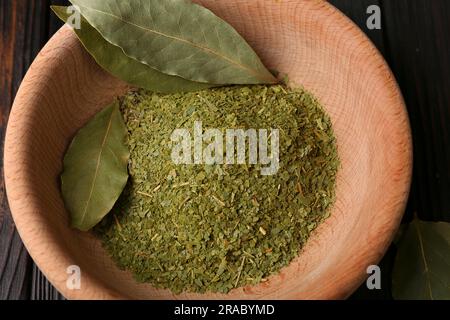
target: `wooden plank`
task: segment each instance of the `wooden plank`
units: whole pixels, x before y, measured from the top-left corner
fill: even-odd
[[[31,293],[30,298],[32,300],[64,300],[64,298],[48,281],[36,265],[33,265],[32,275],[31,290],[30,288]]]
[[[388,59],[403,92],[408,109],[414,138],[414,159],[415,163],[412,189],[408,213],[410,218],[413,213],[417,213],[421,218],[429,220],[441,220],[450,221],[450,86],[450,42],[447,35],[450,30],[450,1],[440,0],[427,1],[423,0],[397,0],[395,1],[383,1],[387,46],[389,54]]]
[[[448,146],[450,142],[450,60],[450,47],[446,34],[450,28],[450,2],[443,0],[428,1],[424,0],[330,0],[330,2],[350,17],[369,37],[386,57],[397,77],[408,105],[414,137],[415,157],[414,179],[411,199],[408,210],[409,216],[416,211],[422,218],[431,219],[450,220],[450,152]],[[41,47],[61,24],[49,11],[48,7],[51,3],[65,5],[69,2],[65,0],[52,1],[46,0],[0,1],[0,55],[2,63],[0,65],[0,122],[1,146],[0,155],[2,160],[4,132],[13,98],[28,67]],[[0,299],[22,299],[30,297],[34,299],[51,299],[60,297],[30,260],[14,227],[7,204],[2,171],[0,181]],[[368,30],[366,26],[367,7],[373,4],[381,5],[383,20],[382,30]],[[357,297],[372,298],[380,294],[365,296],[367,291]],[[389,268],[390,262],[382,262]]]
[[[55,18],[50,18],[49,6],[52,2],[56,4],[67,4],[67,1],[19,0],[15,1],[0,1],[0,34],[2,38],[0,42],[0,86],[2,90],[0,97],[0,139],[1,143],[0,150],[1,171],[0,182],[0,299],[26,299],[30,297],[31,285],[33,277],[33,264],[26,251],[16,230],[8,208],[3,176],[3,146],[5,133],[9,112],[15,95],[22,79],[30,65],[39,51],[46,42],[50,34],[62,25]]]
[[[0,159],[1,163],[0,202],[0,299],[23,299],[28,296],[29,288],[28,281],[30,273],[31,262],[18,235],[9,212],[3,178],[3,148],[6,125],[13,98],[24,73],[26,61],[25,60],[26,51],[23,44],[31,42],[31,36],[25,32],[27,25],[27,12],[33,10],[34,2],[18,1],[1,1],[0,6],[0,32],[2,39],[0,46],[1,63],[0,68],[0,86],[2,90],[0,97],[0,128],[1,136]]]

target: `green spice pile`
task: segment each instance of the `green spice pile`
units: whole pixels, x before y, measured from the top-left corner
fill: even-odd
[[[121,268],[131,271],[138,281],[151,283],[155,287],[168,288],[177,293],[184,291],[197,292],[213,291],[226,293],[233,288],[261,282],[287,265],[297,256],[313,230],[327,217],[335,196],[336,175],[339,165],[336,144],[330,119],[312,95],[304,91],[288,89],[281,86],[234,86],[189,93],[164,95],[144,91],[132,92],[121,100],[121,108],[129,133],[128,143],[131,154],[129,166],[130,179],[124,192],[113,210],[96,229],[106,248]],[[224,131],[231,128],[279,129],[279,148],[280,168],[275,175],[263,176],[260,171],[261,165],[177,165],[171,160],[172,146],[171,135],[176,128],[186,128],[192,131],[196,121],[202,121],[204,128],[217,128]]]

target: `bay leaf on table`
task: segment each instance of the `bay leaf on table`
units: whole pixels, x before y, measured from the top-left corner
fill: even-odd
[[[404,300],[433,300],[450,299],[450,223],[441,222],[437,223],[414,220],[408,227],[398,244],[398,251],[395,262],[392,277],[392,285],[393,295],[395,299]]]
[[[119,108],[119,102],[115,103],[101,111],[84,126],[76,135],[68,149],[64,159],[64,168],[61,176],[63,197],[66,207],[71,215],[71,226],[86,232],[100,222],[104,216],[108,214],[122,192],[128,179],[128,161],[130,155],[126,144],[127,130]]]
[[[126,1],[118,0],[71,0],[72,4],[77,6],[88,22],[109,42],[121,48],[126,55],[168,75],[179,76],[185,79],[198,82],[222,85],[235,84],[250,84],[277,83],[276,78],[268,71],[252,48],[239,34],[234,28],[207,9],[203,7],[185,0],[130,0]]]
[[[105,40],[98,31],[94,28],[82,17],[81,22],[80,29],[74,29],[74,31],[81,42],[86,49],[101,67],[118,78],[135,86],[162,93],[170,93],[196,91],[212,87],[213,85],[186,80],[180,77],[166,75],[144,64],[125,55],[121,48],[114,45]],[[67,11],[68,7],[60,6],[50,6],[56,15],[64,22],[68,20],[72,14]]]

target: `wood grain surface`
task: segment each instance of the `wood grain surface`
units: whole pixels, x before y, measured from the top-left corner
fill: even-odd
[[[407,219],[415,212],[425,219],[450,221],[450,172],[449,167],[450,153],[448,145],[450,141],[450,107],[450,68],[449,64],[450,50],[448,38],[450,27],[450,2],[443,0],[378,0],[333,0],[329,1],[340,9],[356,22],[381,51],[393,69],[404,94],[410,116],[414,138],[415,160],[413,185],[407,211]],[[27,69],[37,53],[47,40],[62,25],[49,13],[49,4],[67,4],[66,0],[56,1],[34,0],[0,1],[0,86],[1,90],[0,105],[2,143],[10,108],[17,89]],[[0,299],[54,299],[60,297],[33,265],[24,249],[10,216],[3,184],[1,180],[0,197]],[[392,246],[382,263],[383,281],[383,290],[367,291],[362,287],[353,298],[389,298],[389,275],[395,250]],[[367,16],[365,11],[370,4],[378,4],[382,7],[383,21],[382,30],[368,30],[365,25]]]
[[[4,137],[10,109],[16,93],[24,75],[35,57],[51,35],[63,25],[58,20],[50,15],[49,8],[50,4],[66,4],[68,1],[22,0],[14,1],[10,0],[0,1],[0,118],[1,168],[0,186],[0,299],[18,299],[39,298],[49,296],[58,296],[57,292],[48,282],[43,286],[38,283],[42,277],[34,266],[22,243],[11,218],[5,192],[3,177],[3,151]],[[38,286],[39,290],[33,291]]]
[[[4,162],[6,187],[13,217],[22,238],[33,259],[53,284],[67,297],[74,299],[134,298],[157,299],[332,299],[348,297],[365,278],[367,266],[378,262],[386,251],[400,223],[408,196],[412,166],[411,136],[405,105],[394,78],[380,54],[360,30],[332,6],[320,0],[294,0],[279,2],[233,0],[225,2],[203,0],[199,2],[235,27],[256,51],[268,67],[287,75],[293,85],[301,85],[315,94],[322,102],[333,120],[342,166],[338,174],[337,199],[330,218],[318,227],[298,257],[278,274],[258,285],[235,289],[228,294],[202,294],[184,293],[176,296],[168,290],[156,289],[147,284],[137,284],[128,272],[119,270],[94,236],[71,229],[60,193],[59,178],[64,153],[75,132],[105,105],[127,90],[127,86],[103,71],[85,51],[70,28],[65,25],[45,47],[33,63],[19,89],[11,113],[6,136]],[[66,285],[66,268],[75,264],[82,269],[82,285],[80,290],[70,290]]]

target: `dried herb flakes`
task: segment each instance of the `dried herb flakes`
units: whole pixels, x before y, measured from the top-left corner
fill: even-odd
[[[131,179],[112,213],[96,229],[106,248],[121,268],[131,271],[139,282],[148,282],[159,288],[168,288],[175,292],[227,292],[236,287],[259,283],[288,264],[297,256],[313,230],[327,217],[335,198],[336,175],[339,165],[337,150],[330,119],[315,98],[306,91],[287,89],[281,86],[228,87],[189,93],[165,95],[142,91],[132,92],[122,99],[121,108],[129,133],[128,143],[131,153],[129,168]],[[171,133],[178,128],[193,128],[195,121],[202,121],[204,128],[217,128],[223,130],[231,128],[278,128],[280,132],[280,170],[274,176],[261,176],[259,165],[175,165],[171,158]]]

